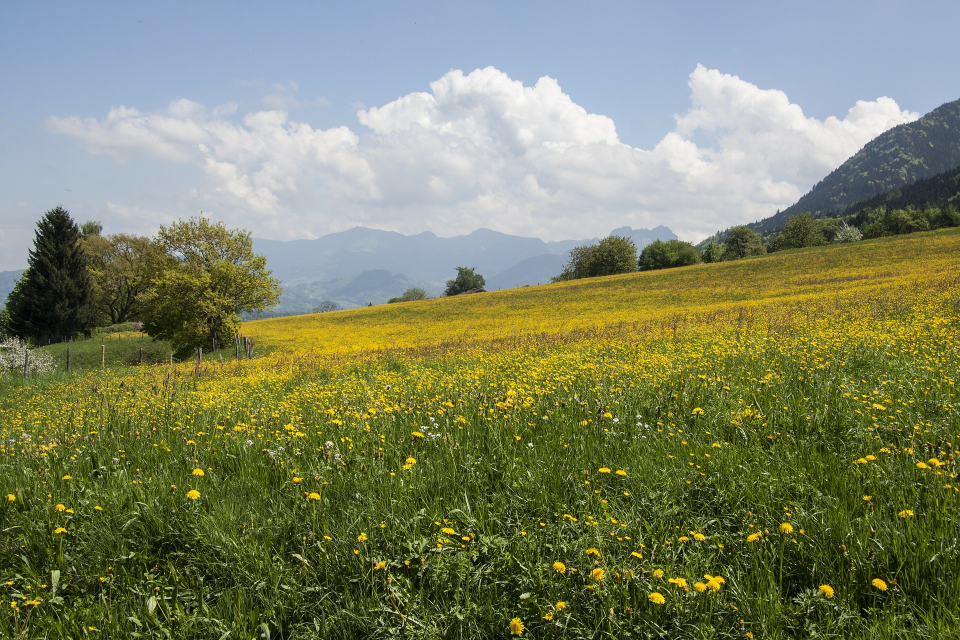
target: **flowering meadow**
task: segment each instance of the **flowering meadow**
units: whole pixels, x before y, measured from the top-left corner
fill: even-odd
[[[124,367],[0,379],[0,637],[313,638],[946,638],[960,635],[960,485],[955,454],[960,442],[960,232],[952,231],[797,251],[759,259],[245,324],[262,356],[189,364]]]

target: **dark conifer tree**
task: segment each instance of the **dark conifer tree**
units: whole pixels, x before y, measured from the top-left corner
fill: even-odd
[[[80,244],[81,232],[67,210],[59,206],[47,212],[37,225],[34,247],[29,253],[28,268],[24,273],[16,294],[8,299],[9,333],[40,342],[59,341],[89,328],[93,317],[92,309],[93,291],[85,254]]]

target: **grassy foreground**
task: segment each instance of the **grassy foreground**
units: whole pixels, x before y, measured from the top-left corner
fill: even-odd
[[[0,637],[345,638],[377,637],[710,638],[948,638],[960,634],[960,502],[955,455],[960,442],[960,288],[956,273],[960,234],[952,232],[795,253],[766,259],[314,317],[252,323],[244,329],[274,352],[254,361],[114,369],[0,384]]]

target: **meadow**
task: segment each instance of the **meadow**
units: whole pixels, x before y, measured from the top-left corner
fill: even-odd
[[[252,359],[144,366],[118,365],[0,383],[0,637],[313,638],[960,638],[960,486],[955,455],[960,442],[960,231],[947,231],[776,254],[766,258],[244,324],[262,355]]]

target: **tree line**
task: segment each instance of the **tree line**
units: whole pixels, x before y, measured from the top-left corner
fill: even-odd
[[[960,212],[952,204],[943,206],[909,207],[902,209],[888,209],[882,206],[860,210],[856,214],[840,218],[816,218],[809,212],[789,217],[782,228],[764,237],[746,225],[735,226],[698,246],[680,240],[656,241],[644,247],[638,256],[636,246],[630,238],[612,235],[596,243],[574,248],[560,274],[551,279],[556,282],[585,278],[735,260],[786,250],[836,243],[848,243],[866,239],[960,226]]]
[[[136,321],[142,322],[143,330],[153,338],[169,341],[179,357],[201,347],[216,350],[237,337],[242,313],[258,312],[276,303],[280,295],[280,284],[266,267],[265,257],[253,254],[250,233],[240,230],[231,230],[202,216],[160,227],[155,238],[119,233],[104,236],[101,223],[90,221],[78,226],[66,209],[59,206],[46,212],[37,225],[33,247],[28,254],[28,266],[9,295],[0,317],[0,333],[42,344],[70,339],[89,333],[94,327]]]
[[[556,282],[649,270],[665,269],[726,260],[734,260],[758,254],[763,246],[759,235],[746,226],[732,227],[723,242],[709,244],[702,250],[690,243],[680,240],[656,241],[645,246],[638,255],[636,246],[631,238],[613,235],[602,239],[597,243],[574,248],[560,274],[552,278],[551,282]]]

